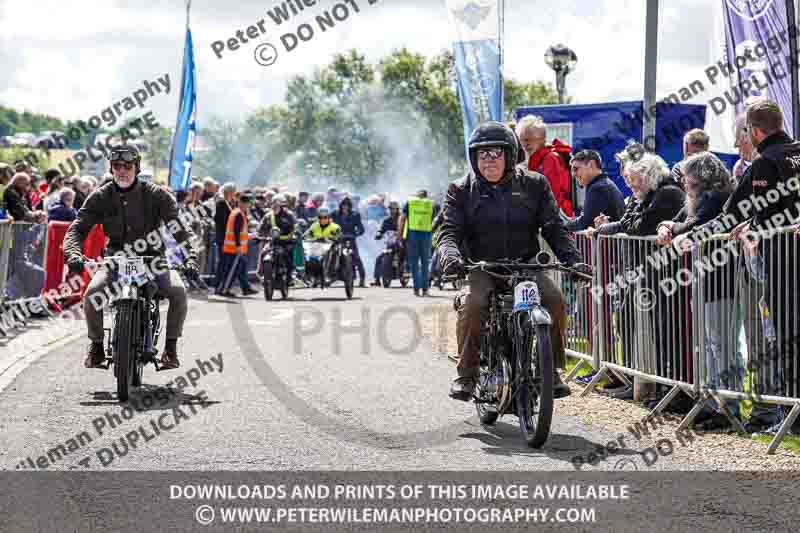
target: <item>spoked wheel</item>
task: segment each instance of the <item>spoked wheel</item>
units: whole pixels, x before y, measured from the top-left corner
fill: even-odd
[[[352,260],[350,257],[342,258],[341,271],[341,275],[345,288],[346,295],[348,299],[352,299],[354,287],[354,275],[353,271]]]
[[[475,395],[482,400],[495,400],[491,403],[476,403],[476,409],[481,423],[487,425],[493,425],[499,416],[510,404],[511,395],[510,391],[511,367],[506,358],[501,358],[502,362],[492,368],[486,365],[483,359]]]
[[[516,410],[522,434],[529,447],[540,448],[548,438],[553,415],[553,357],[550,336],[549,325],[536,325],[523,335],[524,339],[518,339],[516,344],[522,344],[521,348],[525,353],[518,351],[515,387]]]
[[[282,280],[280,284],[280,290],[283,301],[288,299],[289,289],[289,283],[288,276],[284,275]]]
[[[135,306],[132,302],[125,301],[118,304],[115,327],[116,333],[114,337],[115,341],[113,346],[114,354],[115,375],[117,382],[117,394],[119,402],[128,402],[129,392],[134,385],[134,376],[138,370],[140,374],[142,369],[137,369],[134,345],[134,327],[139,324]],[[141,373],[139,379],[141,382]]]
[[[390,255],[385,254],[381,256],[381,263],[379,271],[380,273],[383,288],[390,288],[393,276],[393,272],[392,259]]]
[[[267,301],[271,301],[273,297],[274,289],[273,273],[272,262],[265,262],[263,274],[264,278],[263,284],[264,290],[264,296]]]

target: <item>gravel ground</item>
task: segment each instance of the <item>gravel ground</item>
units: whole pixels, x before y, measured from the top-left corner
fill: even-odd
[[[767,455],[767,444],[749,437],[728,433],[692,433],[692,438],[678,438],[675,433],[679,423],[678,415],[665,414],[659,422],[648,424],[649,436],[642,434],[640,439],[634,439],[629,427],[635,428],[650,411],[636,402],[609,398],[599,393],[593,393],[585,397],[578,396],[584,387],[571,383],[572,396],[557,401],[557,415],[572,415],[587,424],[623,436],[627,445],[640,451],[655,447],[658,441],[666,454],[672,445],[671,458],[685,464],[688,469],[712,471],[741,470],[775,471],[800,469],[800,455],[782,446],[771,456]],[[446,312],[432,314],[434,319],[423,324],[423,334],[440,353],[455,354],[457,345],[455,334],[455,313],[452,309],[452,303],[442,304]],[[584,470],[593,470],[587,459],[586,464],[580,466]],[[637,469],[647,467],[640,458]],[[440,324],[445,318],[450,324]]]

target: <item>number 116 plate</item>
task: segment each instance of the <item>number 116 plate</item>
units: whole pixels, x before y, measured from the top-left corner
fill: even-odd
[[[514,301],[513,310],[516,311],[529,309],[531,305],[538,305],[540,302],[540,297],[537,285],[531,281],[518,283],[515,287],[514,292]]]

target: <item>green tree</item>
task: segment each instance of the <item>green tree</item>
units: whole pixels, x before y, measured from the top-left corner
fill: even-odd
[[[330,63],[310,74],[292,78],[288,83],[284,104],[257,109],[240,123],[214,118],[200,133],[208,149],[195,156],[195,173],[248,180],[251,184],[289,182],[296,176],[317,177],[321,174],[339,187],[360,189],[399,180],[423,185],[426,181],[437,184],[464,174],[466,169],[462,117],[454,76],[454,57],[447,50],[429,59],[402,47],[372,65],[356,49],[334,56]],[[556,103],[557,96],[550,85],[540,82],[525,83],[505,80],[505,104],[508,112],[519,106]],[[297,182],[299,186],[316,184]]]
[[[154,177],[158,176],[160,169],[169,169],[169,161],[172,137],[170,129],[165,127],[158,127],[150,129],[146,129],[143,138],[147,147],[146,151],[143,155],[144,162],[150,165]]]
[[[514,112],[517,108],[525,106],[558,104],[558,95],[551,84],[540,82],[522,83],[507,78],[504,82],[504,108],[507,115]]]

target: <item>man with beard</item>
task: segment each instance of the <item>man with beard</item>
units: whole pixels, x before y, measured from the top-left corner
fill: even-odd
[[[172,233],[176,241],[184,244],[187,257],[184,265],[187,275],[194,277],[197,273],[195,253],[190,244],[191,230],[179,223],[177,201],[165,188],[152,183],[139,180],[141,157],[136,147],[129,144],[113,147],[109,155],[113,180],[98,188],[88,197],[68,231],[63,243],[65,259],[71,273],[80,273],[84,270],[83,242],[95,225],[101,225],[109,241],[105,256],[123,253],[147,256],[164,256],[165,250],[164,242],[152,245],[150,235],[158,235],[162,225],[181,229]],[[188,309],[186,291],[179,273],[170,270],[155,277],[160,290],[169,302],[166,327],[166,343],[161,359],[161,369],[179,368],[177,341],[181,336]],[[103,312],[94,302],[93,296],[102,294],[112,282],[112,273],[102,268],[95,273],[84,295],[84,308],[90,343],[84,364],[86,368],[105,368]],[[147,244],[143,252],[139,252],[141,243]]]

